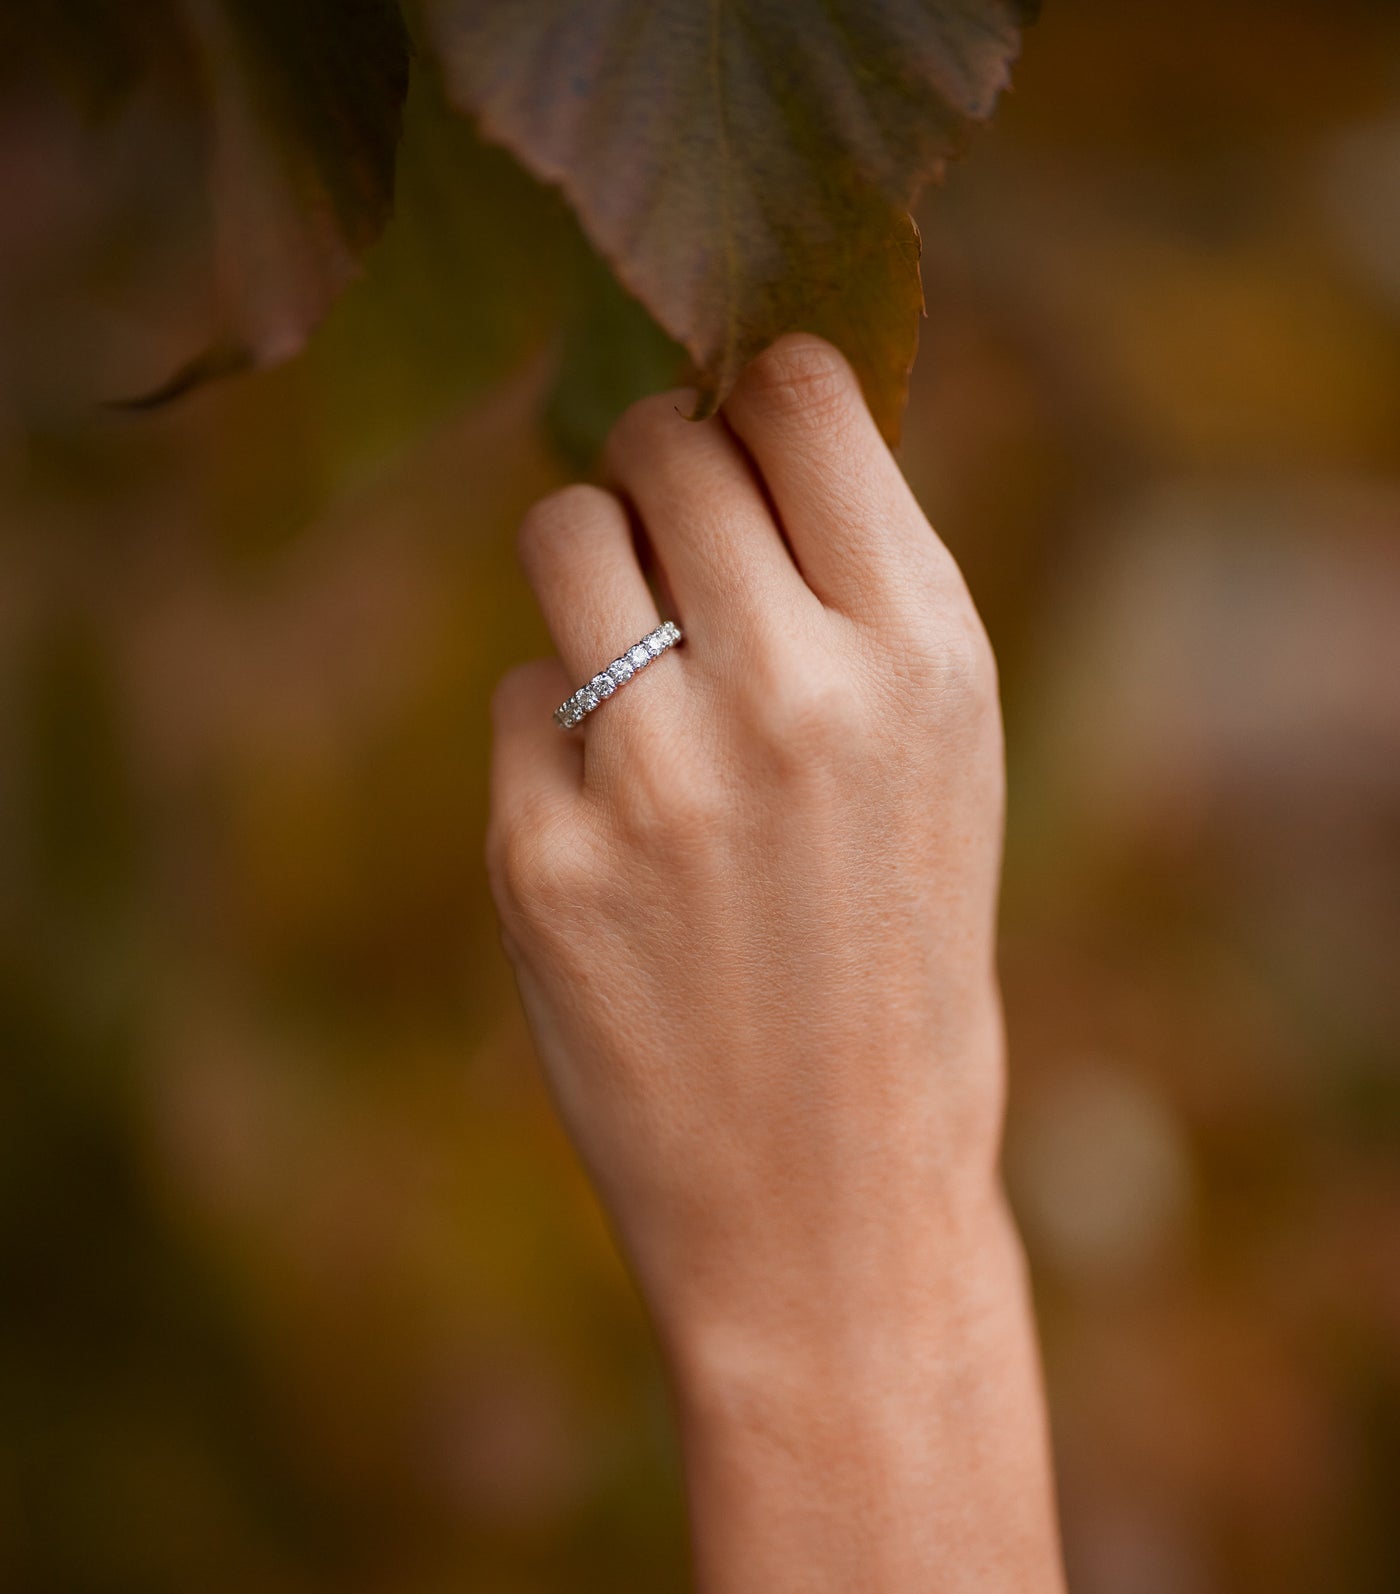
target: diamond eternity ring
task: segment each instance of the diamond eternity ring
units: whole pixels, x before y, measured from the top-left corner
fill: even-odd
[[[554,722],[565,730],[576,726],[603,701],[666,650],[682,641],[683,633],[675,623],[668,620],[628,649],[603,670],[582,686],[553,713]]]

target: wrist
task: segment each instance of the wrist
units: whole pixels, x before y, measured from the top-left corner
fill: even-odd
[[[936,1091],[912,1092],[902,1115],[890,1115],[875,1092],[877,1121],[867,1122],[857,1101],[843,1111],[839,1128],[776,1158],[777,1178],[736,1179],[725,1207],[705,1201],[681,1244],[645,1247],[653,1266],[642,1269],[640,1279],[677,1389],[719,1393],[777,1358],[793,1370],[873,1366],[886,1340],[896,1360],[910,1341],[939,1330],[941,1317],[962,1298],[988,1260],[1020,1245],[1005,1203],[999,1167],[1004,1077],[1000,1009],[993,1001],[967,1044],[939,1052],[939,1063],[909,1063],[907,1073],[943,1074]]]
[[[849,1402],[852,1418],[878,1433],[881,1413],[888,1402],[898,1408],[910,1392],[910,1372],[933,1358],[943,1360],[966,1321],[970,1303],[988,1292],[999,1293],[1023,1267],[1020,1243],[994,1172],[967,1183],[940,1201],[935,1213],[920,1212],[917,1225],[888,1224],[880,1258],[868,1247],[852,1259],[824,1253],[766,1271],[762,1286],[751,1282],[738,1295],[721,1288],[691,1296],[682,1314],[659,1324],[663,1352],[683,1421],[700,1427],[824,1417],[836,1403]]]
[[[950,1591],[1058,1591],[1061,1585],[1043,1408],[1020,1242],[995,1186],[986,1201],[959,1214],[925,1264],[925,1288],[866,1317],[855,1302],[823,1302],[802,1319],[703,1326],[688,1337],[671,1364],[701,1589],[911,1590],[933,1586]]]

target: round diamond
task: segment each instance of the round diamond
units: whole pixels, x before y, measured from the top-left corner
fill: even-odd
[[[683,640],[683,632],[673,620],[666,620],[628,649],[601,672],[576,690],[572,696],[554,712],[554,720],[565,729],[573,728],[655,657]]]

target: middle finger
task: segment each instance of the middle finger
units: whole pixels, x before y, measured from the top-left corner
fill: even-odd
[[[797,604],[821,607],[795,565],[746,457],[721,420],[689,421],[683,412],[695,402],[693,393],[660,394],[634,405],[613,428],[603,462],[608,484],[634,504],[689,640],[694,640],[693,658],[730,659]]]

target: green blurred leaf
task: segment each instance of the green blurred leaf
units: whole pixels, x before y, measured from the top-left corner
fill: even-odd
[[[505,151],[482,141],[471,126],[445,103],[433,74],[417,72],[407,101],[398,164],[394,222],[367,256],[365,278],[339,300],[308,351],[308,375],[314,388],[322,445],[338,457],[325,463],[331,475],[375,469],[539,355],[556,340],[579,260],[586,250],[572,214],[555,193],[543,188]]]
[[[717,405],[746,361],[784,330],[821,332],[843,348],[861,375],[868,399],[887,436],[897,436],[922,306],[916,230],[907,212],[916,194],[960,146],[970,123],[989,116],[1035,5],[1020,0],[717,0],[703,7],[690,0],[518,0],[420,0],[453,100],[537,173],[563,189],[621,280],[698,362],[705,412]]]
[[[582,472],[592,468],[617,417],[636,399],[679,382],[685,373],[686,356],[633,297],[624,291],[608,268],[580,241],[572,305],[564,328],[559,372],[544,416],[551,441],[569,467]]]

